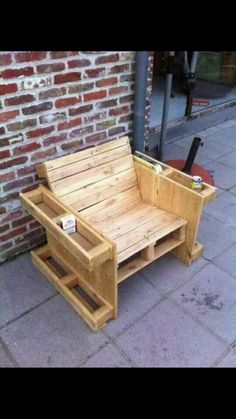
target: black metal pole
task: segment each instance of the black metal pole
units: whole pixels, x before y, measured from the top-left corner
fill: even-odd
[[[167,129],[168,118],[169,104],[172,86],[173,74],[173,61],[175,53],[174,51],[169,51],[168,54],[168,61],[167,68],[166,83],[164,99],[162,118],[161,132],[160,137],[159,147],[158,154],[158,158],[161,162],[163,159],[163,147],[165,140]]]

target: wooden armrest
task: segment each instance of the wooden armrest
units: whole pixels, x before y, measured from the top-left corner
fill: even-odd
[[[110,249],[108,244],[97,233],[92,231],[81,219],[74,214],[76,221],[77,231],[71,235],[68,234],[57,224],[59,215],[71,214],[70,209],[65,206],[59,200],[54,198],[52,194],[45,188],[41,186],[35,190],[19,194],[23,205],[34,218],[57,240],[62,244],[66,251],[69,251],[87,270],[92,271],[94,268],[110,258]]]

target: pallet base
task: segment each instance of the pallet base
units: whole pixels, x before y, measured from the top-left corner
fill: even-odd
[[[101,298],[97,298],[89,288],[89,285],[84,283],[78,275],[70,271],[64,260],[60,260],[60,256],[58,254],[56,260],[51,254],[50,248],[47,245],[31,252],[33,263],[57,290],[72,306],[81,316],[83,318],[93,331],[97,331],[105,326],[107,320],[113,317],[113,309],[102,301]],[[63,276],[60,272],[61,270],[65,270],[65,266],[67,270]]]

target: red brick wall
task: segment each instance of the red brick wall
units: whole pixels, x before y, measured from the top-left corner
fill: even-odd
[[[38,223],[23,210],[19,198],[19,192],[32,189],[39,183],[34,166],[48,159],[74,152],[92,145],[132,133],[135,53],[123,51],[113,52],[91,51],[25,51],[23,52],[0,52],[0,263],[13,256],[37,245],[45,239],[44,232]]]

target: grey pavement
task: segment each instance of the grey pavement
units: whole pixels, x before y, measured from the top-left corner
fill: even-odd
[[[171,255],[166,255],[131,277],[119,286],[119,314],[117,320],[110,320],[106,327],[97,333],[93,333],[71,306],[63,299],[32,264],[29,253],[24,254],[0,266],[0,367],[47,367],[114,368],[159,367],[232,368],[236,367],[236,110],[236,106],[187,122],[184,126],[171,129],[172,134],[168,137],[164,150],[165,159],[186,158],[194,134],[201,136],[204,143],[197,156],[197,162],[213,173],[216,186],[219,187],[217,200],[205,207],[199,228],[198,241],[204,245],[204,255],[187,268]]]

